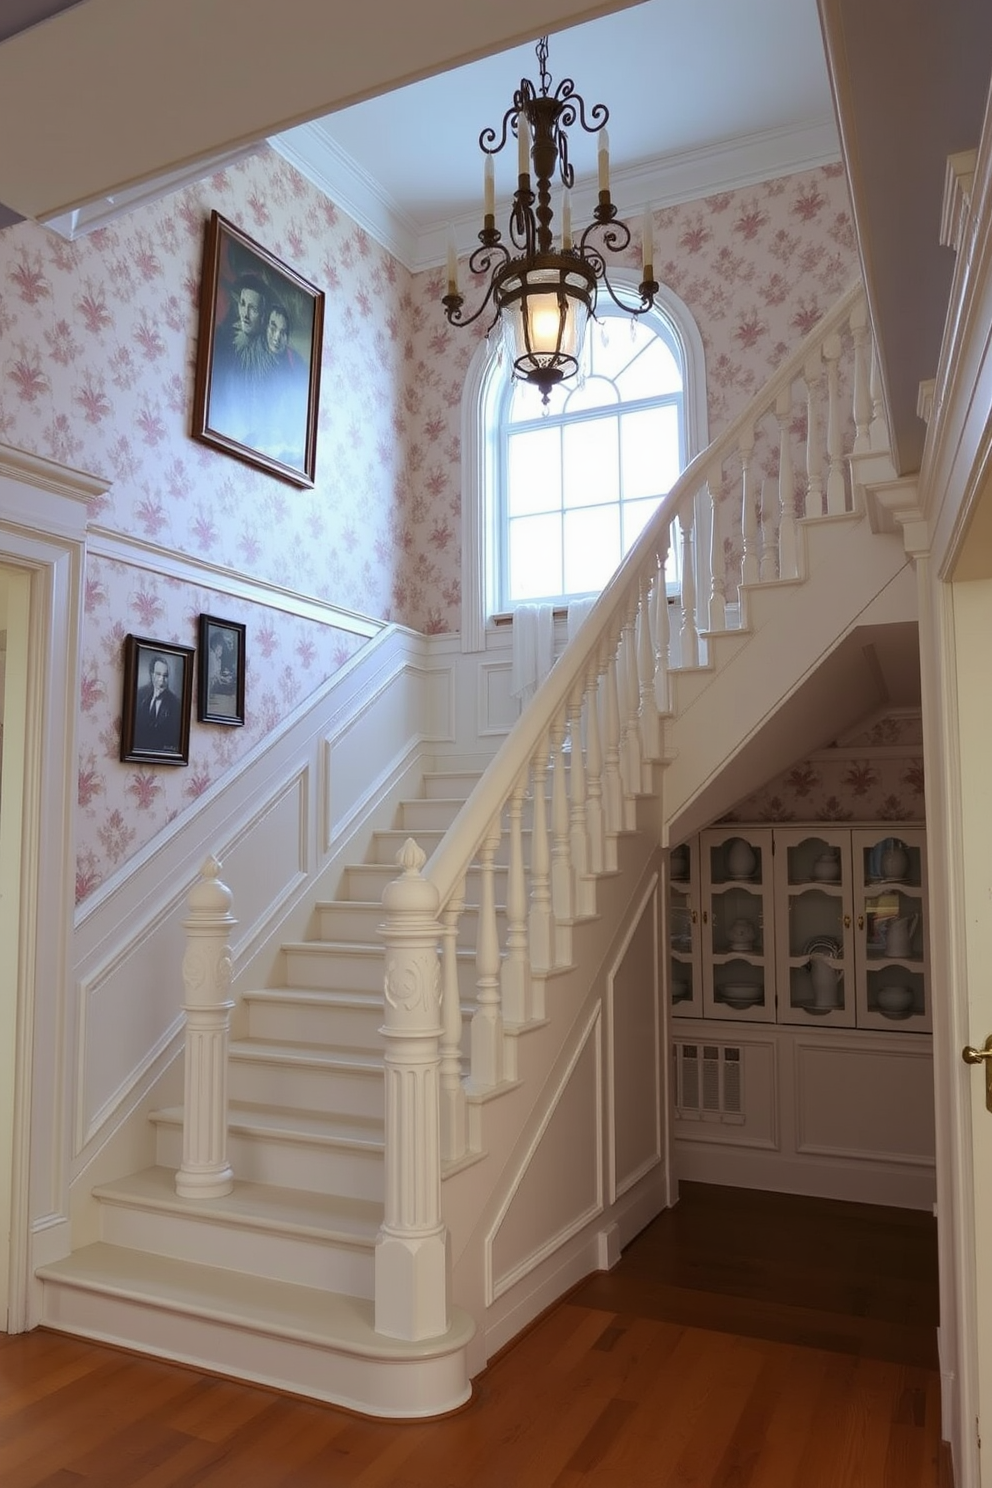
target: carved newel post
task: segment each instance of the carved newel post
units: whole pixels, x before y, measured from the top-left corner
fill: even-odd
[[[190,914],[184,923],[187,945],[182,967],[186,996],[185,1078],[182,1164],[176,1175],[176,1192],[183,1197],[216,1197],[232,1192],[234,1177],[227,1155],[227,1074],[230,1015],[234,1002],[228,998],[232,975],[230,932],[237,922],[231,914],[232,892],[219,879],[220,863],[212,857],[206,860],[188,899]]]
[[[375,1331],[412,1342],[444,1334],[449,1329],[447,1232],[441,1220],[440,1193],[439,1067],[441,1034],[438,893],[421,872],[426,854],[409,838],[396,857],[403,874],[383,892],[385,955],[385,1177],[384,1220],[377,1239],[375,1255]]]

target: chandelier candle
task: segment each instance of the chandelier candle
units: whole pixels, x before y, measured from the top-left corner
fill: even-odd
[[[608,109],[600,103],[588,110],[570,78],[560,81],[552,94],[548,65],[548,37],[538,42],[539,86],[523,78],[498,132],[487,126],[479,140],[485,159],[483,226],[468,263],[472,276],[490,276],[482,302],[472,314],[464,314],[464,299],[459,290],[453,238],[448,241],[448,292],[441,301],[451,325],[470,325],[492,305],[491,331],[499,321],[513,375],[538,387],[546,403],[552,388],[578,372],[588,317],[594,316],[598,292],[603,288],[620,308],[637,317],[652,308],[659,287],[653,278],[653,249],[642,228],[643,276],[636,299],[619,298],[607,278],[605,253],[620,253],[630,245],[631,231],[618,217],[609,189]],[[570,191],[575,182],[567,131],[577,124],[587,133],[598,135],[598,202],[591,222],[575,237],[572,229]],[[518,154],[517,186],[510,211],[508,247],[495,221],[494,159],[516,134]],[[550,186],[556,173],[562,185],[560,248],[556,248]]]

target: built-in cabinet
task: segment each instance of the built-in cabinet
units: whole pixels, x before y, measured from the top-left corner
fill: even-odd
[[[736,824],[706,830],[670,853],[668,896],[669,986],[671,999],[676,1176],[926,1208],[934,1201],[934,1147],[925,832],[922,827],[817,824],[755,827]]]
[[[709,829],[671,852],[669,888],[670,993],[675,1017],[930,1032],[931,1016],[927,964],[925,831],[921,828],[849,827],[820,824],[804,827],[740,827]]]

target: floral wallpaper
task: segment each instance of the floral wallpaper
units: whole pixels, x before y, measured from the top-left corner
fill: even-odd
[[[109,479],[111,488],[89,508],[93,529],[208,562],[217,568],[429,633],[457,629],[460,622],[460,398],[475,339],[446,325],[440,305],[442,270],[413,276],[285,161],[268,150],[71,244],[30,222],[0,231],[0,440]],[[91,556],[88,563],[79,746],[78,897],[82,901],[211,785],[353,652],[358,642],[334,627],[228,597],[219,578],[211,589],[163,577],[151,567]],[[711,435],[719,431],[855,275],[857,261],[842,168],[827,167],[656,212],[656,269],[696,315],[706,350]],[[193,441],[189,435],[203,235],[214,208],[327,292],[315,489],[299,490]],[[118,759],[121,647],[127,632],[192,644],[200,610],[246,622],[249,666],[245,729],[193,725],[189,769],[124,765]]]

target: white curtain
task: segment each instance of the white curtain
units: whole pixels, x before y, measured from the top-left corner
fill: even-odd
[[[550,670],[554,660],[554,607],[550,604],[526,604],[515,607],[512,626],[513,638],[511,688],[512,694],[520,699],[521,707],[525,706]]]

